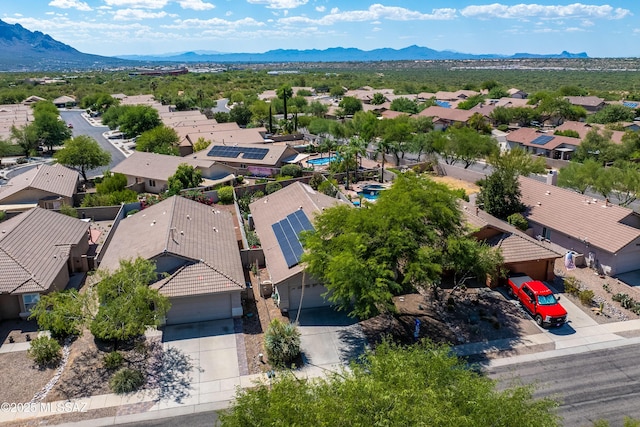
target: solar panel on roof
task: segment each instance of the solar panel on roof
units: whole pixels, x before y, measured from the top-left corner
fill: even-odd
[[[530,142],[533,144],[540,145],[544,145],[554,139],[554,136],[546,135],[540,135],[532,141]]]
[[[298,264],[304,251],[299,238],[301,232],[314,229],[306,215],[301,209],[287,216],[285,219],[271,225],[288,267],[290,268]]]
[[[213,146],[207,155],[211,157],[215,157],[236,158],[242,153],[244,159],[263,159],[269,151],[268,149],[260,148],[247,147],[235,146]]]

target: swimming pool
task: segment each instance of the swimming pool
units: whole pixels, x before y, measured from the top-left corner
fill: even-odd
[[[307,163],[315,166],[316,165],[326,165],[335,160],[336,160],[336,156],[332,156],[330,157],[326,157],[313,159],[307,160]]]
[[[368,200],[374,200],[378,199],[379,195],[379,191],[375,190],[374,191],[370,190],[371,191],[363,191],[357,192],[358,196],[360,196]]]

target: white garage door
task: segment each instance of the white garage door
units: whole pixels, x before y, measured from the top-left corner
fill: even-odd
[[[328,290],[323,285],[317,284],[312,285],[306,285],[303,298],[302,305],[303,308],[309,308],[327,306],[331,304],[321,296]],[[300,286],[290,288],[289,295],[289,310],[297,309],[300,303],[301,293],[301,286]]]
[[[220,319],[231,318],[231,294],[223,294],[221,295],[210,295],[176,298],[171,299],[171,307],[167,315],[167,324],[178,324]]]

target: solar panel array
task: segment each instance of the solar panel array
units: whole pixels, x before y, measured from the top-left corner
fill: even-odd
[[[288,267],[291,268],[299,263],[304,250],[298,236],[303,231],[315,230],[303,210],[298,210],[291,214],[284,219],[276,223],[272,224],[272,228],[284,257]]]
[[[213,146],[207,155],[211,157],[215,157],[236,158],[241,154],[243,159],[256,159],[260,160],[265,157],[269,150],[264,148],[259,148],[236,146]]]
[[[533,144],[540,145],[544,145],[554,139],[554,136],[546,135],[540,135],[532,141],[530,142]]]

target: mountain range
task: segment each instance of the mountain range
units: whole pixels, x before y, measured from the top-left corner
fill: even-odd
[[[338,47],[321,50],[314,49],[306,50],[283,49],[273,50],[262,53],[227,53],[203,51],[195,51],[157,55],[123,55],[116,57],[108,57],[83,53],[39,31],[32,32],[18,24],[11,25],[0,20],[0,71],[36,71],[98,69],[122,67],[135,68],[135,67],[173,63],[280,63],[303,62],[360,62],[383,61],[432,60],[508,59],[523,58],[588,58],[586,53],[566,53],[542,55],[519,53],[509,56],[490,54],[477,55],[450,51],[440,51],[414,45],[401,49],[382,48],[366,51],[355,48]]]
[[[220,63],[262,63],[311,62],[361,62],[384,61],[427,60],[452,60],[497,59],[542,58],[588,58],[587,53],[570,53],[565,51],[559,54],[540,54],[519,53],[509,56],[493,54],[485,54],[479,55],[456,52],[447,50],[439,51],[424,47],[413,45],[402,49],[383,48],[366,51],[355,48],[334,47],[322,50],[312,49],[308,50],[282,49],[272,50],[262,53],[231,53],[209,52],[188,52],[172,55],[123,55],[118,57],[125,59],[147,61],[165,61],[185,63],[203,63],[207,62]]]

